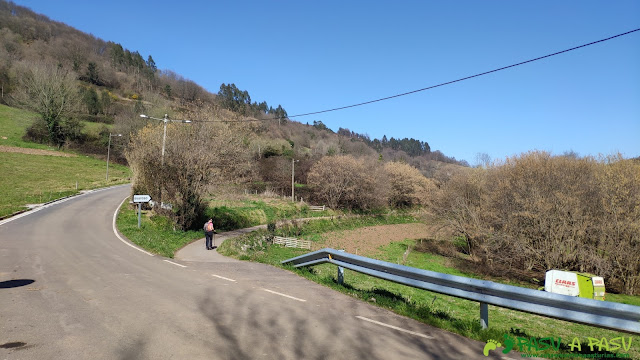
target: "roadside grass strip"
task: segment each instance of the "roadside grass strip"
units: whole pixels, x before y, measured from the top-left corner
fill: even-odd
[[[119,234],[117,228],[117,217],[120,209],[124,203],[125,201],[129,199],[128,195],[121,203],[114,213],[112,225],[114,233],[119,240],[128,246],[132,247],[133,248],[150,256],[154,256],[154,255],[142,249],[141,249],[122,238]]]

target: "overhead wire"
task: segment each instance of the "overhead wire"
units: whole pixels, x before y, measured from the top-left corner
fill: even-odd
[[[239,120],[220,120],[216,119],[212,120],[191,120],[191,122],[216,122],[225,123],[246,122],[260,122],[264,121],[281,120],[286,119],[281,117],[279,118],[274,118],[260,119],[250,118]]]
[[[402,93],[360,103],[344,106],[318,111],[287,116],[286,118],[295,118],[342,110],[355,107],[366,105],[412,94],[463,81],[493,73],[515,67],[530,63],[551,57],[572,51],[614,39],[623,36],[640,31],[640,27],[626,32],[588,43],[539,57],[488,71],[450,81],[427,87]],[[283,116],[274,118],[263,119],[231,120],[194,120],[194,122],[236,122],[259,121],[284,120]]]

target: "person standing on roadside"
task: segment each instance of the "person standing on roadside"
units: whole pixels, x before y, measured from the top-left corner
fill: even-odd
[[[212,244],[212,240],[214,232],[214,227],[212,222],[212,218],[210,218],[204,225],[203,230],[204,228],[205,235],[206,249],[208,250],[212,250],[213,248]]]

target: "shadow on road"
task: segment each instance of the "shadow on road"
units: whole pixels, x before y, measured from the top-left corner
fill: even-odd
[[[482,348],[470,349],[467,344],[455,346],[462,338],[453,334],[446,334],[440,339],[427,339],[370,324],[355,317],[362,310],[361,305],[354,302],[346,302],[330,308],[283,299],[257,289],[240,291],[235,298],[223,293],[226,288],[210,289],[200,303],[200,310],[212,325],[212,353],[217,357],[234,360],[256,358],[281,359],[416,359],[450,359],[482,357]],[[380,320],[397,318],[395,315],[384,312],[378,315]]]
[[[0,289],[3,289],[20,287],[29,285],[35,282],[35,280],[27,279],[13,279],[15,280],[1,281],[0,282]]]
[[[139,339],[134,341],[131,345],[124,347],[120,350],[120,354],[119,359],[124,360],[130,360],[139,359],[143,358],[143,354],[145,353],[146,341]]]

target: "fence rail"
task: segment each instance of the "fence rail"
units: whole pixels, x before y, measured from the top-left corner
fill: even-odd
[[[629,305],[568,296],[481,280],[423,270],[364,257],[328,248],[327,248],[282,261],[283,264],[290,263],[297,267],[311,266],[323,263],[331,263],[355,271],[409,286],[479,302],[480,306],[480,318],[483,328],[489,327],[488,304],[553,318],[640,335],[640,306]]]
[[[294,238],[287,238],[283,237],[275,236],[273,241],[275,245],[276,244],[284,245],[286,247],[292,247],[306,249],[311,249],[311,241],[305,240],[301,240]]]

